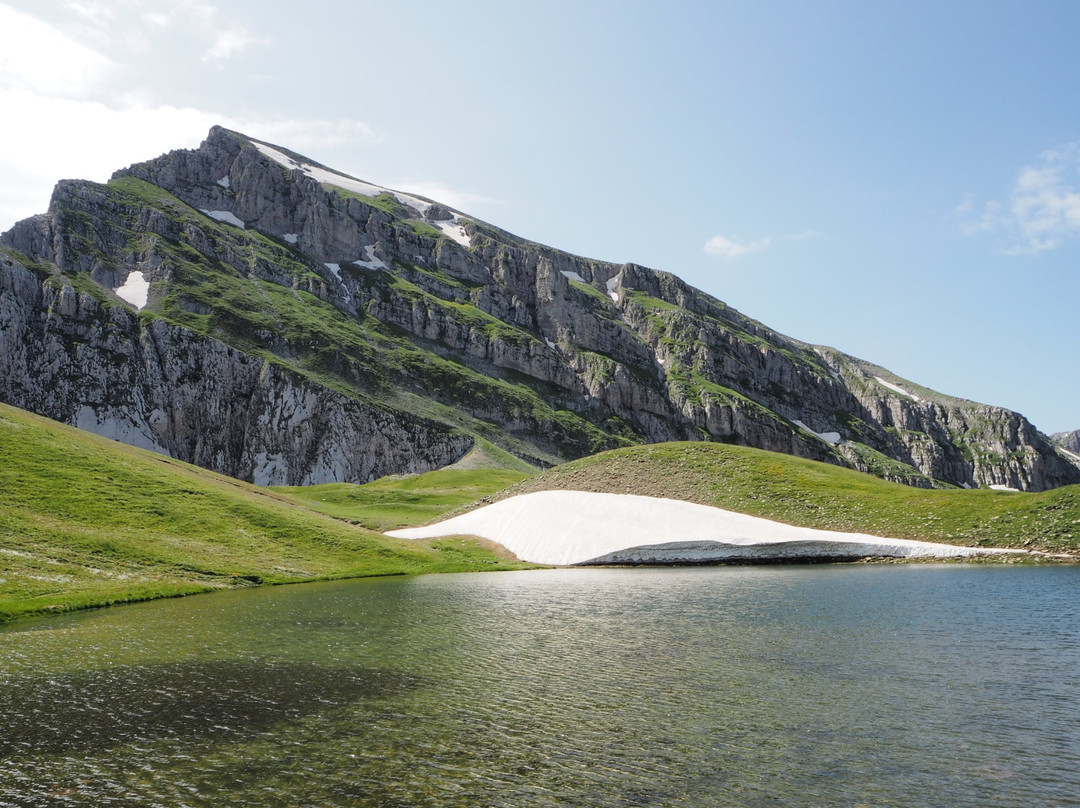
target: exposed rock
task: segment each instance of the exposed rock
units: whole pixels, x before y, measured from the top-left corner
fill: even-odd
[[[440,204],[410,208],[393,197],[321,183],[310,175],[318,165],[290,152],[282,165],[244,136],[215,127],[199,150],[177,151],[118,172],[109,184],[60,182],[47,214],[20,222],[0,239],[9,248],[0,311],[0,396],[11,403],[252,480],[366,479],[373,475],[429,468],[456,458],[478,434],[542,465],[630,442],[694,439],[734,442],[852,466],[910,484],[1001,485],[1032,491],[1080,481],[1080,461],[1060,451],[1019,414],[927,391],[864,361],[780,335],[665,272],[585,259],[524,241]],[[137,270],[151,285],[147,305],[138,317],[112,294]],[[468,233],[468,249],[432,226],[453,219]]]
[[[1071,432],[1056,433],[1051,436],[1053,441],[1058,445],[1067,450],[1076,454],[1080,454],[1080,430],[1076,430]]]

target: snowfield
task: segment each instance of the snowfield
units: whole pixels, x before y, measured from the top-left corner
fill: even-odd
[[[520,495],[432,525],[391,531],[387,535],[408,539],[423,539],[454,535],[474,535],[499,543],[524,561],[548,565],[639,563],[702,563],[733,560],[772,560],[821,558],[898,557],[962,557],[984,554],[1014,553],[1018,551],[966,547],[798,527],[752,516],[677,500],[629,495],[557,490]]]

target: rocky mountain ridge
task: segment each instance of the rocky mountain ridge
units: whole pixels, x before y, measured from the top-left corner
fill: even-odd
[[[1051,436],[1051,439],[1058,445],[1066,450],[1075,454],[1080,454],[1080,430],[1075,430],[1070,432],[1056,433]]]
[[[1080,465],[1015,412],[937,394],[841,352],[784,337],[665,272],[586,259],[523,240],[434,201],[369,185],[284,149],[215,126],[199,150],[180,150],[118,172],[107,185],[68,180],[57,185],[48,213],[23,221],[0,237],[0,396],[6,402],[257,482],[296,484],[366,478],[445,465],[484,439],[540,466],[631,443],[694,439],[733,442],[846,465],[912,484],[998,485],[1033,491],[1080,482]]]

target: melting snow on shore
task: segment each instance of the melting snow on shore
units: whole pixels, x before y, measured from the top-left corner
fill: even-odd
[[[996,553],[1023,552],[958,546],[797,527],[761,518],[682,501],[641,496],[559,490],[519,495],[433,525],[392,531],[388,535],[408,539],[423,539],[453,535],[475,535],[501,544],[523,561],[552,565],[639,563],[679,564],[734,560],[882,557],[952,557]]]

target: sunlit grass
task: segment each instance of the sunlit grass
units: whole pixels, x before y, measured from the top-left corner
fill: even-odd
[[[164,457],[70,428],[0,404],[0,622],[22,614],[72,609],[236,586],[332,578],[477,569],[521,567],[477,543],[441,547],[436,543],[398,541],[297,506],[286,497]]]

